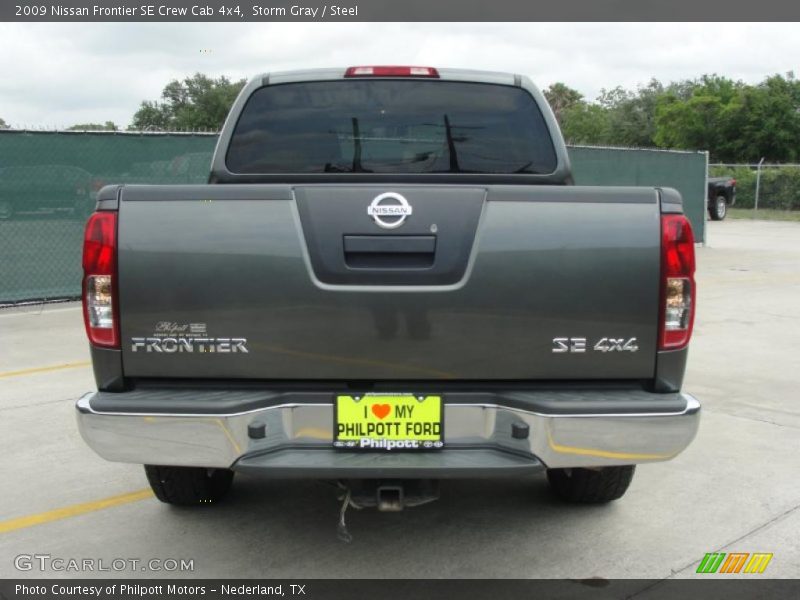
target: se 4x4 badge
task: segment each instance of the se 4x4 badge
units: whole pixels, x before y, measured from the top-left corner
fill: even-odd
[[[598,340],[593,346],[589,347],[585,337],[558,337],[552,339],[552,353],[585,353],[588,347],[594,351],[605,353],[612,352],[638,352],[637,337],[625,338],[616,338],[604,337]]]

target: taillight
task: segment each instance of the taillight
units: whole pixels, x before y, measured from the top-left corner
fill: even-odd
[[[694,279],[695,265],[694,240],[691,224],[685,216],[680,214],[668,214],[661,217],[662,240],[661,245],[661,280],[659,350],[675,350],[683,348],[689,343],[693,326],[695,311],[695,283]]]
[[[116,242],[117,226],[117,212],[95,212],[90,216],[85,229],[83,252],[83,278],[82,295],[85,327],[90,342],[98,346],[118,348],[120,339],[117,306],[116,276],[117,270]]]
[[[360,77],[418,77],[439,78],[438,72],[435,68],[427,67],[405,66],[358,66],[348,68],[345,73],[345,78]]]

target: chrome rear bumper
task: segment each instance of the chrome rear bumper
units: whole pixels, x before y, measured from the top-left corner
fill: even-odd
[[[180,397],[175,405],[183,408],[179,411],[152,410],[153,403],[142,402],[142,412],[135,408],[138,402],[122,401],[127,394],[88,393],[76,403],[78,426],[87,444],[106,460],[134,463],[229,468],[270,472],[277,476],[344,477],[432,477],[481,476],[517,473],[543,468],[596,467],[664,461],[675,457],[691,443],[699,427],[700,403],[689,394],[660,395],[626,391],[575,392],[568,400],[559,399],[569,392],[515,392],[511,394],[445,395],[444,421],[445,449],[429,452],[352,452],[332,449],[334,415],[332,402],[281,402],[287,395],[265,394],[262,401],[254,400],[251,392],[240,404],[248,409],[221,413],[208,409],[210,402],[198,402],[196,411],[184,396],[200,398],[205,394],[226,394],[225,407],[236,406],[230,395],[238,392],[158,391],[159,397]],[[251,437],[249,429],[264,424],[264,437]],[[527,425],[528,436],[522,439],[512,436],[512,428],[524,431]],[[638,410],[637,397],[647,396],[646,410]],[[662,412],[656,403],[669,398]],[[471,402],[451,401],[470,396]]]

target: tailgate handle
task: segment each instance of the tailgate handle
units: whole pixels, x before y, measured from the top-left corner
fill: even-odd
[[[345,235],[343,241],[344,258],[346,266],[351,269],[426,269],[432,266],[435,258],[436,236],[391,236]]]
[[[344,235],[344,253],[399,253],[403,254],[414,253],[431,253],[435,252],[436,236],[378,236],[356,235]]]

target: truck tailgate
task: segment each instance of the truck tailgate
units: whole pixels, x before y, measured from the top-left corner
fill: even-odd
[[[656,357],[660,256],[659,198],[655,189],[492,185],[241,185],[122,187],[119,205],[119,291],[123,365],[126,377],[168,378],[372,380],[470,379],[475,380],[651,379]],[[381,228],[367,212],[375,197],[387,192],[401,194],[413,210],[402,225],[392,229]]]

